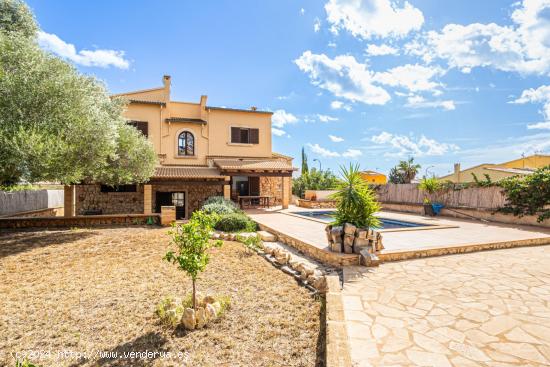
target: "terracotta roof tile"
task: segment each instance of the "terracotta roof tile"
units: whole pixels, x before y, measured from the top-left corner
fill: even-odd
[[[220,179],[225,177],[220,174],[220,170],[216,168],[202,167],[195,167],[187,166],[189,167],[181,166],[161,166],[156,168],[153,178],[187,178],[210,179]]]
[[[291,166],[288,162],[279,160],[257,160],[235,159],[215,159],[214,164],[218,167],[223,170],[269,170],[286,171],[290,171],[297,170]]]

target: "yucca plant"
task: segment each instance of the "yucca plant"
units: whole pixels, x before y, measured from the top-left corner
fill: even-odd
[[[336,192],[330,197],[336,201],[335,225],[342,225],[345,223],[349,223],[359,227],[378,227],[380,223],[379,219],[374,215],[380,208],[374,193],[360,175],[359,165],[350,163],[349,167],[340,166],[342,178],[338,182],[336,186]]]

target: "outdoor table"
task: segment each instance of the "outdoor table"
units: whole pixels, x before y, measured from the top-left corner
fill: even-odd
[[[270,206],[270,202],[271,196],[257,195],[255,196],[238,196],[238,202],[241,209],[242,209],[246,207],[253,207],[253,201],[258,200],[259,205],[257,206],[267,208],[271,207]]]

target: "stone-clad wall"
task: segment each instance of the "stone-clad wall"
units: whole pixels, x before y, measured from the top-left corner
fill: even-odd
[[[136,192],[112,192],[102,193],[100,184],[92,185],[75,185],[76,197],[75,209],[76,215],[84,215],[85,211],[96,210],[101,210],[101,214],[129,214],[133,213],[142,214],[144,209],[143,202],[144,197],[143,192],[143,185],[137,185]]]
[[[269,176],[267,177],[260,177],[260,194],[270,196],[272,197],[271,202],[272,205],[281,205],[282,201],[282,177],[273,177]]]
[[[156,192],[187,192],[186,196],[187,204],[187,215],[190,216],[192,212],[200,208],[206,199],[211,196],[223,196],[223,185],[192,184],[187,184],[183,183],[180,185],[157,185],[159,184],[152,185],[152,204],[153,212],[156,208]]]

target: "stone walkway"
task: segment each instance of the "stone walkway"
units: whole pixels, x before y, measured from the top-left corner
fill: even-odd
[[[379,268],[344,267],[343,303],[352,360],[356,366],[541,366],[550,364],[550,246],[538,246],[438,257],[382,264]]]

